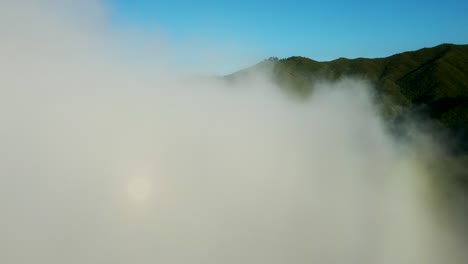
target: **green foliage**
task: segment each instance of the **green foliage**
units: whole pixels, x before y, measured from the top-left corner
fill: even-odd
[[[282,59],[272,57],[253,67],[228,76],[228,79],[243,75],[247,72],[268,66],[272,71],[274,79],[284,90],[298,98],[307,98],[313,91],[314,83],[320,80],[336,80],[343,77],[359,77],[370,81],[374,86],[377,92],[377,98],[381,103],[383,116],[390,119],[398,118],[398,116],[422,105],[427,109],[427,114],[436,121],[443,124],[455,133],[459,131],[468,131],[468,88],[468,45],[443,44],[432,48],[424,48],[416,51],[400,53],[389,57],[372,59],[361,58],[353,59],[340,58],[336,60],[325,62],[319,62],[303,57],[293,57]],[[466,139],[468,143],[468,133]]]

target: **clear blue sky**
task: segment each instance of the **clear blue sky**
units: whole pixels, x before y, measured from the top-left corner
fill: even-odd
[[[408,0],[378,1],[349,1],[327,0],[293,1],[259,0],[243,1],[201,0],[197,1],[181,0],[162,1],[154,0],[105,0],[110,6],[114,27],[136,27],[149,31],[162,29],[172,42],[182,42],[195,36],[210,41],[234,41],[242,47],[240,52],[255,53],[258,58],[271,56],[284,57],[299,55],[319,60],[330,60],[340,57],[383,57],[399,52],[433,46],[444,43],[468,44],[468,0],[440,0],[414,1]]]

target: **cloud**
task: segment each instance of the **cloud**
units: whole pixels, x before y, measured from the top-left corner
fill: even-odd
[[[172,53],[161,38],[133,32],[120,32],[108,26],[105,4],[93,1],[1,1],[0,10],[0,69],[4,76],[0,80],[0,234],[0,263],[297,263],[462,263],[462,243],[449,225],[440,224],[435,201],[438,196],[430,164],[438,158],[439,149],[428,140],[402,142],[394,137],[380,118],[370,96],[368,82],[352,79],[320,84],[310,101],[299,103],[288,99],[274,83],[261,73],[234,84],[215,78],[200,78],[184,75],[171,63]],[[422,150],[434,151],[433,155],[423,155]],[[141,56],[147,52],[154,61]]]

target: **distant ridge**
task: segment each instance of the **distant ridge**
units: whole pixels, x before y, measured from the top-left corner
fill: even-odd
[[[340,58],[332,61],[320,62],[308,58],[295,56],[284,59],[270,58],[250,68],[235,73],[225,77],[232,80],[239,78],[254,70],[266,67],[270,69],[276,82],[289,91],[301,97],[306,97],[313,91],[314,83],[318,80],[336,80],[342,77],[349,76],[360,77],[371,81],[381,99],[385,101],[388,117],[396,118],[407,110],[424,109],[425,114],[430,118],[446,127],[461,139],[463,145],[468,151],[468,45],[443,44],[435,47],[400,53],[388,57],[371,59],[363,58],[352,59]]]

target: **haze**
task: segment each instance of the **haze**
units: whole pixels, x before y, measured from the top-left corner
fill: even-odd
[[[464,263],[466,247],[463,230],[456,228],[443,209],[438,176],[443,167],[437,161],[445,157],[443,148],[432,141],[428,131],[422,131],[413,126],[407,127],[408,140],[395,139],[381,119],[367,80],[348,78],[333,83],[324,81],[318,86],[310,100],[299,102],[287,96],[261,71],[236,82],[227,82],[221,78],[197,77],[181,70],[175,60],[177,50],[161,37],[134,31],[117,31],[109,27],[106,7],[97,1],[2,1],[0,6],[0,262],[8,264],[31,263],[165,263],[169,264],[266,263],[413,263]]]

